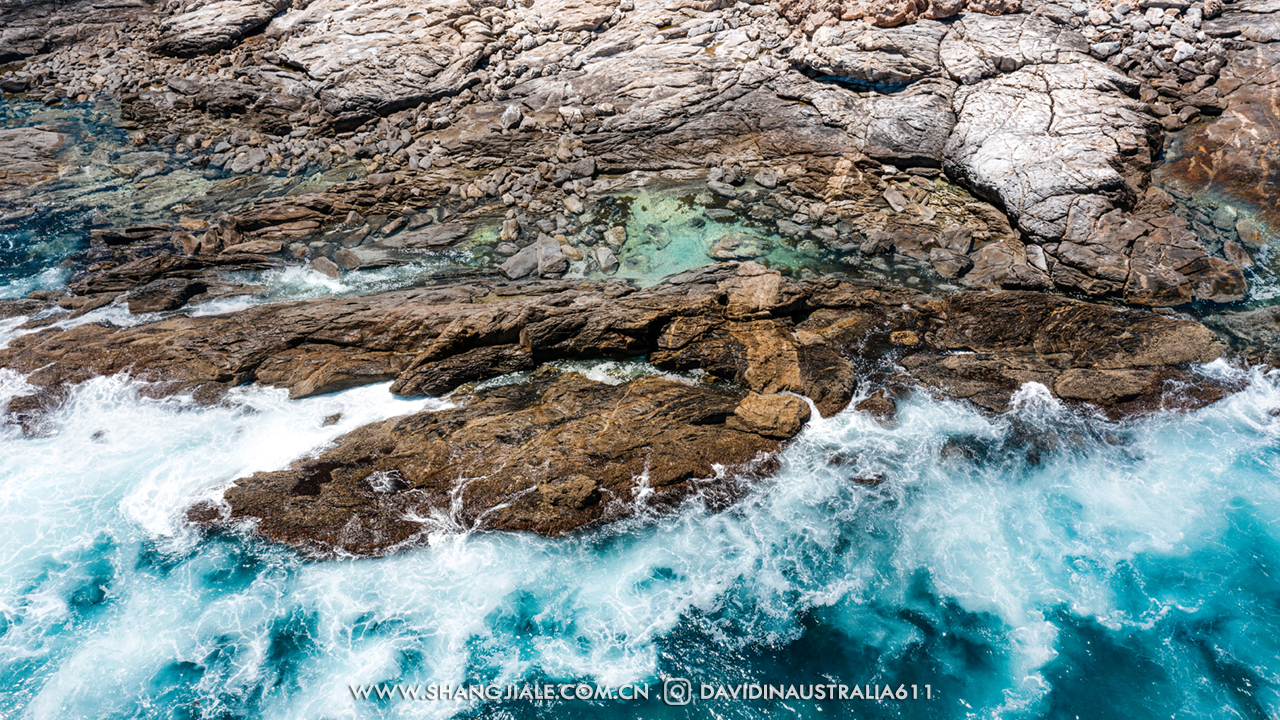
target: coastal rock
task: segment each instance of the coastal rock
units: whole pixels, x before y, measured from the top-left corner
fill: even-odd
[[[128,309],[131,314],[151,313],[176,309],[186,304],[188,300],[208,290],[204,282],[182,279],[163,279],[151,282],[128,296]]]
[[[0,197],[10,193],[37,185],[55,176],[59,168],[58,155],[72,140],[67,134],[37,128],[0,129]]]
[[[325,86],[319,95],[331,113],[340,116],[368,117],[406,107],[459,90],[493,38],[480,6],[466,0],[447,0],[407,11],[397,0],[315,0],[290,11],[273,21],[266,34],[279,39],[278,53]]]
[[[787,439],[797,434],[810,417],[810,408],[803,399],[792,395],[778,394],[765,395],[752,392],[740,402],[726,422],[726,427],[771,438]]]
[[[1275,131],[1274,102],[1280,91],[1280,46],[1274,43],[1250,44],[1229,55],[1220,85],[1235,88],[1224,95],[1225,106],[1220,116],[1206,122],[1193,123],[1170,141],[1180,146],[1175,158],[1161,173],[1172,185],[1191,195],[1229,195],[1256,209],[1257,218],[1242,220],[1243,229],[1239,238],[1247,245],[1260,243],[1259,221],[1272,228],[1280,227],[1280,203],[1276,201],[1275,181],[1280,165],[1280,134]],[[1222,27],[1241,28],[1245,13],[1229,13],[1216,22]],[[1270,16],[1280,24],[1280,11]],[[1247,17],[1265,17],[1250,12]]]
[[[855,409],[870,415],[883,425],[890,426],[895,425],[897,412],[897,405],[894,399],[882,388],[875,391],[872,395],[856,404]]]
[[[1215,382],[1188,374],[1185,365],[1213,360],[1226,349],[1205,326],[1144,311],[1088,304],[1026,291],[965,292],[939,299],[902,288],[884,288],[832,280],[790,281],[753,263],[717,265],[638,292],[617,281],[590,284],[526,281],[484,301],[498,289],[484,284],[391,292],[365,297],[259,306],[225,316],[175,317],[134,329],[92,325],[44,330],[15,339],[0,354],[0,365],[28,373],[33,386],[56,386],[126,369],[163,387],[215,397],[232,385],[254,381],[288,388],[295,398],[361,383],[395,379],[394,390],[402,394],[445,393],[462,384],[556,358],[613,358],[646,355],[655,366],[676,371],[700,371],[711,381],[727,381],[759,394],[793,393],[808,397],[825,417],[842,410],[859,387],[859,369],[892,352],[911,378],[993,410],[1003,410],[1020,384],[1031,379],[1052,388],[1060,373],[1074,368],[1108,370],[1155,370],[1188,386],[1207,389],[1188,405],[1210,401]],[[1118,415],[1158,406],[1161,396],[1147,394],[1107,408]]]
[[[426,249],[433,249],[447,247],[456,243],[467,235],[470,226],[462,223],[443,223],[441,224],[428,226],[419,230],[401,233],[379,243],[384,247]]]
[[[321,555],[337,551],[366,556],[388,552],[433,529],[432,522],[409,518],[448,517],[453,526],[526,531],[556,536],[634,513],[640,482],[652,490],[651,504],[668,507],[702,486],[724,494],[734,485],[712,466],[729,466],[731,478],[779,447],[780,426],[772,424],[768,437],[729,425],[742,396],[732,391],[687,385],[657,378],[643,378],[615,386],[592,381],[576,373],[541,373],[529,382],[492,388],[455,400],[460,405],[367,425],[338,439],[334,448],[282,471],[262,473],[238,480],[225,494],[232,520],[254,518],[256,531],[269,538]],[[795,412],[780,419],[793,422]]]
[[[195,0],[188,4],[185,11],[166,20],[161,27],[162,36],[150,49],[157,54],[187,57],[212,53],[232,46],[248,34],[264,26],[276,15],[290,6],[290,0]]]

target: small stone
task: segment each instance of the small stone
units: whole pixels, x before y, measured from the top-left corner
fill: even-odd
[[[359,269],[362,263],[358,255],[347,249],[340,249],[333,253],[332,259],[335,263],[344,270],[351,271]]]
[[[737,189],[730,185],[721,181],[708,179],[706,184],[708,189],[715,193],[724,197],[733,198],[737,196]]]
[[[569,168],[569,174],[574,179],[581,179],[594,177],[596,173],[596,162],[594,157],[584,157],[574,162]]]
[[[890,334],[890,343],[894,345],[912,347],[920,344],[920,338],[915,332],[907,330],[895,331]]]
[[[341,276],[341,270],[337,264],[327,257],[321,256],[312,260],[310,265],[313,269],[330,278],[336,279]]]
[[[933,248],[930,252],[929,259],[931,264],[943,278],[954,279],[963,275],[973,268],[974,263],[967,255],[961,254],[945,248]]]
[[[510,129],[517,128],[521,123],[524,118],[523,113],[519,105],[511,105],[506,108],[502,114],[500,121],[502,125],[505,129]]]
[[[1263,247],[1263,242],[1260,229],[1254,221],[1246,218],[1238,221],[1235,225],[1236,232],[1242,244],[1247,248],[1257,250]]]
[[[755,174],[754,179],[755,183],[760,186],[765,188],[772,189],[776,187],[779,181],[779,174],[774,170],[766,168],[759,171]]]
[[[627,232],[625,226],[615,226],[604,232],[604,236],[605,242],[612,246],[620,246],[626,242],[627,238]]]
[[[857,411],[869,414],[882,424],[890,427],[896,424],[896,402],[888,395],[884,389],[878,389],[871,396],[855,405]]]
[[[1248,252],[1240,245],[1233,241],[1226,241],[1223,247],[1224,255],[1234,264],[1241,269],[1245,270],[1253,268],[1255,264]]]
[[[1218,229],[1224,231],[1228,231],[1237,225],[1237,214],[1232,207],[1223,205],[1214,212],[1212,219],[1213,225]]]
[[[510,257],[498,267],[498,271],[506,278],[512,280],[523,278],[535,271],[538,267],[539,262],[538,249],[537,245],[531,244]]]
[[[1109,42],[1095,43],[1090,46],[1090,52],[1093,56],[1101,59],[1110,57],[1118,52],[1121,48],[1121,43],[1118,41],[1111,41]]]
[[[619,264],[618,258],[612,249],[607,246],[596,247],[596,259],[598,264],[603,272],[611,274],[618,268]]]
[[[532,247],[536,248],[538,263],[538,274],[542,277],[548,277],[563,274],[568,268],[568,259],[562,251],[560,243],[554,239],[543,235]]]
[[[570,194],[565,197],[563,203],[565,208],[572,214],[577,215],[582,213],[584,209],[583,201],[574,194]]]
[[[265,240],[256,240],[230,246],[222,250],[220,254],[233,254],[237,253],[260,254],[266,255],[279,253],[283,248],[283,243],[279,241]]]
[[[891,186],[883,192],[883,196],[893,210],[899,213],[903,212],[907,208],[908,201],[896,187]]]

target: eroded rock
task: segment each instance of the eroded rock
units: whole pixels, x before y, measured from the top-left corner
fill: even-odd
[[[731,474],[745,471],[779,447],[779,440],[799,430],[788,402],[758,434],[738,423],[726,423],[743,401],[741,393],[646,377],[616,386],[591,381],[578,374],[542,373],[530,382],[493,388],[458,399],[458,407],[374,423],[337,439],[336,446],[317,457],[298,461],[288,470],[258,474],[238,480],[225,494],[231,519],[254,518],[257,531],[272,539],[318,553],[381,554],[438,526],[433,516],[450,526],[529,531],[553,536],[635,513],[641,485],[654,494],[648,503],[667,507],[702,486],[723,494],[732,490],[732,480],[718,480],[714,465],[729,466]]]

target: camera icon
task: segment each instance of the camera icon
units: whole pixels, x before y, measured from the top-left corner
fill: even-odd
[[[664,680],[662,690],[662,699],[668,706],[681,706],[689,704],[692,700],[692,689],[690,681],[684,678],[671,678]]]

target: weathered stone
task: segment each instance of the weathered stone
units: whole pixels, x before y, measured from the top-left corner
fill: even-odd
[[[726,422],[726,427],[771,438],[786,439],[798,433],[810,417],[810,408],[803,399],[792,395],[750,393],[740,402]]]
[[[341,276],[341,269],[334,261],[326,257],[320,256],[311,261],[310,266],[318,272],[331,278],[336,279]]]
[[[434,249],[447,247],[456,243],[467,235],[470,229],[468,225],[463,223],[442,223],[436,225],[432,225],[413,231],[404,232],[382,241],[380,244],[386,247],[420,249]]]
[[[140,314],[173,310],[183,306],[193,297],[206,291],[207,287],[204,282],[182,279],[161,279],[148,284],[129,295],[128,306],[130,314]]]
[[[245,242],[226,247],[221,252],[221,254],[235,254],[239,253],[267,255],[279,253],[283,250],[283,242],[272,240],[252,240],[254,241]]]
[[[289,7],[289,0],[215,0],[194,3],[192,8],[165,21],[161,27],[161,37],[151,48],[152,52],[164,55],[187,57],[211,53],[230,47],[246,35],[266,25],[272,17]]]
[[[942,277],[952,279],[960,277],[972,269],[974,263],[968,256],[945,248],[933,248],[929,255],[929,261],[934,268]]]
[[[71,139],[67,134],[32,128],[0,129],[0,161],[3,165],[3,170],[0,174],[0,196],[9,191],[29,188],[56,176],[59,168],[58,155],[69,143]]]
[[[348,271],[359,269],[362,263],[359,256],[347,249],[340,249],[333,253],[333,261],[342,269]]]
[[[613,273],[619,266],[619,261],[613,250],[607,246],[601,246],[596,249],[595,254],[597,263],[602,271],[606,273]]]
[[[884,389],[878,389],[871,395],[854,406],[856,410],[869,414],[882,424],[890,426],[896,424],[897,405],[893,398],[888,395]]]
[[[255,518],[257,531],[268,538],[316,553],[382,554],[411,539],[424,528],[406,517],[425,517],[461,505],[454,518],[465,525],[557,535],[635,513],[633,495],[643,477],[661,505],[670,505],[717,476],[713,463],[742,472],[762,454],[778,449],[778,439],[728,427],[740,397],[729,391],[691,386],[655,378],[644,378],[613,387],[570,373],[484,390],[457,407],[374,423],[339,438],[335,447],[316,458],[300,460],[287,470],[257,474],[240,480],[224,494],[233,519]],[[472,478],[458,497],[456,483],[460,473]],[[779,422],[794,421],[795,412],[780,417]]]

